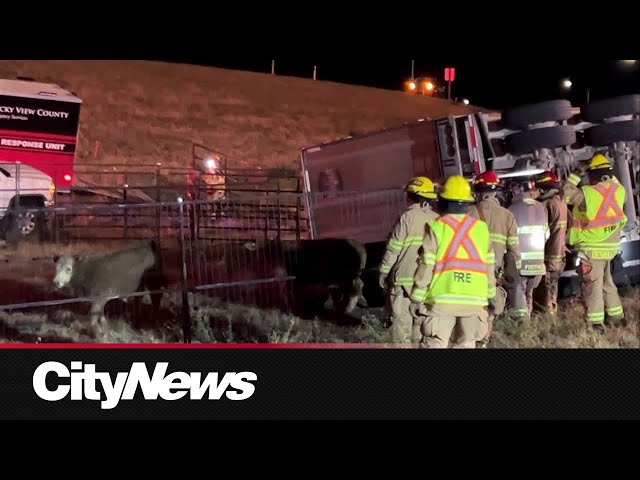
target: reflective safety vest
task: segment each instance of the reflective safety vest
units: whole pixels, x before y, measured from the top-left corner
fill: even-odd
[[[430,304],[472,305],[483,306],[488,305],[488,299],[495,296],[495,287],[490,292],[488,276],[489,269],[494,269],[494,259],[489,230],[487,224],[468,215],[458,214],[448,214],[428,223],[435,236],[438,247],[435,255],[425,252],[425,262],[434,264],[433,277],[427,289],[424,302]]]
[[[549,236],[548,218],[546,208],[539,202],[529,197],[525,197],[515,202],[508,208],[515,216],[518,227],[519,242],[521,263],[520,272],[521,276],[535,276],[546,274],[545,257],[545,248],[546,242]]]
[[[615,257],[620,247],[620,231],[628,221],[623,209],[626,196],[626,190],[622,185],[616,182],[607,182],[582,187],[586,207],[583,211],[576,206],[573,210],[568,242],[575,250],[586,251],[590,252],[592,258],[597,259],[609,260]]]

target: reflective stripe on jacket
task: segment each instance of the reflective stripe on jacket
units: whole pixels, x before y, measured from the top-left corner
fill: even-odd
[[[621,237],[620,233],[628,220],[624,212],[624,204],[626,197],[626,189],[614,178],[607,182],[601,182],[596,185],[587,185],[577,189],[581,177],[571,174],[564,188],[567,200],[573,201],[572,220],[570,225],[568,242],[575,251],[581,251],[587,254],[591,259],[612,260],[620,250]],[[580,191],[580,196],[573,189]]]
[[[488,300],[494,297],[496,293],[494,254],[488,226],[485,222],[476,219],[467,214],[448,214],[429,222],[425,235],[420,265],[415,276],[415,282],[411,295],[412,300],[430,304],[484,306],[488,305]]]
[[[520,256],[519,239],[516,220],[513,214],[507,209],[501,206],[497,198],[493,195],[486,195],[480,202],[470,207],[469,215],[477,219],[484,221],[488,225],[494,249],[496,271],[500,271],[504,267],[508,267],[513,266],[515,270],[520,270]]]
[[[393,230],[387,242],[386,248],[379,269],[380,274],[386,275],[391,286],[405,286],[409,292],[413,284],[413,279],[418,263],[419,251],[422,245],[426,225],[428,221],[438,218],[438,214],[428,206],[422,207],[418,204],[413,204],[403,213]]]
[[[549,198],[542,201],[547,211],[549,230],[549,237],[545,246],[545,261],[549,270],[556,271],[561,268],[561,266],[565,260],[566,252],[566,235],[568,227],[568,207],[557,192]]]
[[[520,275],[525,276],[531,276],[544,275],[546,271],[544,260],[545,260],[545,245],[549,235],[549,230],[546,209],[541,203],[531,198],[530,194],[526,193],[515,198],[509,208],[515,217],[518,227],[519,242],[521,257],[521,264]]]

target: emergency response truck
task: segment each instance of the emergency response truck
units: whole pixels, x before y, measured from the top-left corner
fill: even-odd
[[[640,228],[639,224],[640,186],[640,93],[596,101],[576,108],[568,100],[554,100],[508,109],[498,113],[481,112],[435,119],[425,119],[356,137],[352,137],[303,149],[301,159],[308,210],[310,236],[317,239],[338,236],[354,238],[366,244],[369,252],[368,267],[373,269],[380,260],[387,237],[398,217],[406,208],[402,188],[411,177],[424,174],[439,183],[452,174],[462,174],[471,181],[474,176],[489,169],[495,170],[506,182],[513,176],[532,176],[545,170],[555,169],[561,181],[565,181],[574,163],[588,160],[597,152],[604,152],[614,164],[615,174],[628,193],[624,211],[629,221],[624,229],[621,252],[614,262],[614,279],[618,285],[640,282]],[[576,278],[576,261],[569,253],[564,278]],[[577,282],[569,282],[574,292]]]
[[[72,183],[82,101],[79,97],[57,85],[48,83],[42,83],[28,79],[0,79],[0,163],[13,163],[20,162],[43,172],[52,178],[58,192],[68,191]]]

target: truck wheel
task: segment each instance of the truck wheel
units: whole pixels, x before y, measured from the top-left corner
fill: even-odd
[[[531,130],[527,130],[512,134],[505,138],[505,148],[509,154],[519,155],[533,152],[538,149],[547,148],[551,149],[561,147],[572,145],[576,142],[576,134],[573,127],[569,125],[559,125],[561,126],[550,127]]]
[[[619,116],[640,114],[640,94],[634,94],[605,99],[593,102],[585,105],[581,107],[581,116],[584,121],[595,123],[601,123],[606,119]]]
[[[24,210],[20,212],[10,212],[9,225],[6,234],[6,240],[7,244],[14,246],[24,242],[39,242],[44,240],[45,229],[43,215],[36,211]]]
[[[567,100],[553,100],[534,104],[526,105],[505,110],[502,114],[501,119],[505,127],[515,129],[525,129],[534,124],[554,121],[557,122],[568,120],[573,116],[571,103]]]
[[[632,120],[599,125],[589,128],[585,130],[585,138],[588,145],[598,147],[610,145],[617,142],[637,141],[640,140],[640,117]]]

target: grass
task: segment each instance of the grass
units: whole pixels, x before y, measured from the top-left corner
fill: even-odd
[[[607,329],[606,335],[597,334],[587,327],[585,320],[586,314],[585,309],[580,299],[576,297],[562,301],[559,308],[559,314],[557,318],[546,314],[534,314],[529,322],[519,323],[508,317],[502,317],[496,320],[493,338],[493,346],[499,348],[640,348],[640,289],[631,289],[621,296],[628,326],[618,328],[612,327]]]
[[[36,61],[0,60],[0,77],[30,76],[40,81],[57,83],[79,95],[83,100],[77,165],[100,164],[154,165],[160,161],[164,167],[185,167],[190,166],[192,142],[199,143],[230,156],[230,167],[257,166],[298,171],[300,148],[421,118],[471,112],[473,108],[438,99],[412,96],[400,92],[345,85],[330,82],[204,67],[140,61]],[[195,342],[348,343],[388,343],[389,331],[382,328],[379,312],[361,312],[363,325],[359,327],[341,327],[318,320],[305,320],[292,316],[240,305],[226,305],[213,299],[191,296]],[[611,329],[603,336],[593,334],[585,327],[583,306],[575,299],[562,303],[558,319],[536,314],[529,322],[520,325],[504,318],[496,321],[493,348],[639,348],[639,290],[632,290],[623,297],[630,326],[620,329]],[[125,320],[114,319],[104,331],[92,330],[85,320],[60,307],[53,314],[0,312],[0,332],[5,331],[4,341],[175,342],[182,338],[178,321],[170,321],[159,331],[134,330]],[[0,252],[0,260],[67,253],[90,253],[107,247],[102,243],[69,246],[69,251],[28,249]],[[168,308],[177,311],[180,301],[172,294],[165,299]],[[100,182],[122,183],[122,179],[112,172]],[[42,277],[43,272],[33,271],[32,277]]]
[[[260,309],[251,306],[226,303],[212,296],[190,294],[191,317],[193,322],[193,342],[198,343],[348,343],[383,344],[391,342],[390,331],[382,328],[383,316],[379,309],[360,310],[356,312],[363,324],[359,326],[339,326],[322,319],[307,320],[275,310]],[[155,330],[132,328],[128,321],[116,317],[110,319],[108,328],[100,330],[93,329],[75,306],[67,305],[49,308],[48,314],[36,311],[0,313],[0,341],[46,342],[173,343],[183,340],[180,322],[181,297],[175,284],[163,297],[163,306],[168,313],[162,328]],[[558,318],[536,312],[529,321],[521,323],[506,317],[496,319],[491,348],[640,348],[640,288],[620,289],[628,325],[621,328],[609,328],[605,335],[595,334],[586,326],[584,306],[579,298],[561,300]],[[16,251],[0,249],[0,259],[7,260],[1,268],[6,290],[12,277],[24,282],[36,291],[48,286],[53,270],[53,263],[45,261],[38,262],[26,261],[31,257],[41,258],[64,254],[87,254],[110,250],[118,245],[79,242],[69,245],[34,245],[22,244]]]
[[[190,165],[192,141],[229,155],[237,167],[242,166],[240,162],[287,169],[299,167],[299,152],[301,148],[359,133],[388,127],[406,121],[473,111],[470,107],[435,98],[408,95],[402,92],[346,85],[324,81],[188,65],[141,61],[58,61],[0,60],[0,77],[30,76],[39,81],[56,83],[74,92],[83,99],[77,161],[78,165],[94,163],[107,164],[154,165],[158,162],[167,167],[185,167]],[[95,157],[96,143],[99,143],[99,154]]]
[[[346,343],[384,344],[390,342],[389,330],[383,329],[381,312],[360,312],[363,325],[356,327],[339,326],[319,319],[307,320],[273,310],[262,310],[248,306],[226,304],[214,298],[189,294],[193,327],[193,343],[329,343],[333,344]],[[578,298],[561,301],[560,314],[556,319],[545,315],[534,315],[530,321],[521,324],[504,317],[496,320],[493,338],[490,348],[640,348],[639,332],[640,320],[639,291],[633,288],[622,297],[629,324],[624,328],[608,328],[605,335],[595,334],[588,329],[584,319],[584,309]],[[110,318],[108,329],[93,329],[85,319],[80,318],[60,307],[51,315],[0,312],[0,332],[5,331],[4,341],[38,342],[45,341],[116,343],[170,343],[183,341],[178,319],[165,323],[160,330],[137,330],[132,328],[126,320]],[[179,313],[180,295],[176,292],[169,292],[163,300],[165,307]]]

